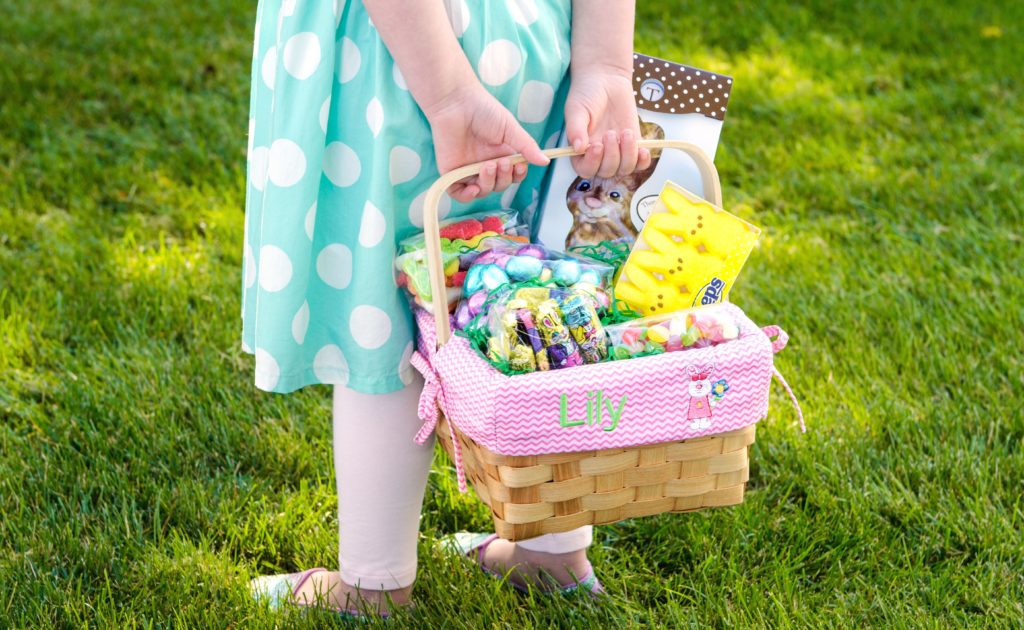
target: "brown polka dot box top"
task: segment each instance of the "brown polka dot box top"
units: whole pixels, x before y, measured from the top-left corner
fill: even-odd
[[[707,71],[640,54],[634,54],[634,69],[633,76],[634,92],[638,108],[650,111],[671,114],[696,113],[719,120],[724,120],[732,87],[732,77]]]

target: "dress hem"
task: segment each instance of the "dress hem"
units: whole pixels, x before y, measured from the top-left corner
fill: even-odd
[[[317,371],[332,375],[327,379],[321,379],[311,367],[293,372],[280,374],[276,382],[272,388],[261,387],[255,379],[254,384],[258,389],[269,393],[284,394],[290,393],[311,385],[324,385],[341,386],[365,394],[387,394],[404,389],[414,382],[417,372],[412,366],[408,364],[397,372],[392,372],[386,376],[356,376],[354,372],[340,365],[322,366]]]

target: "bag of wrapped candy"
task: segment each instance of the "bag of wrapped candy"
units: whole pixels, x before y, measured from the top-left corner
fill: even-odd
[[[606,330],[609,338],[611,358],[615,360],[627,359],[655,354],[713,346],[739,337],[739,329],[733,318],[719,304],[677,311],[669,314],[648,317],[608,326]]]
[[[594,295],[582,289],[523,285],[505,285],[491,295],[486,311],[469,325],[468,335],[476,340],[487,357],[494,365],[507,374],[517,374],[563,368],[599,362],[607,358],[608,349],[606,336],[597,312],[599,304]]]
[[[475,214],[440,222],[441,249],[447,288],[446,300],[449,311],[453,310],[462,295],[462,285],[466,272],[479,253],[487,250],[496,237],[501,237],[505,243],[517,241],[523,243],[528,241],[528,226],[521,224],[516,210],[498,210]],[[420,233],[399,243],[399,254],[396,259],[397,283],[405,288],[414,302],[431,312],[433,299],[427,268],[425,237]]]
[[[615,269],[606,263],[579,255],[557,252],[535,244],[522,244],[503,239],[489,239],[488,250],[476,256],[464,277],[463,287],[463,299],[455,310],[455,327],[460,330],[465,328],[481,311],[491,292],[505,285],[520,283],[552,287],[577,288],[593,296],[601,309],[608,308],[610,301],[607,291]]]

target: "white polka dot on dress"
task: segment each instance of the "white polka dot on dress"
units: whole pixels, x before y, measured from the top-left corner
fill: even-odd
[[[538,9],[534,0],[506,0],[508,10],[515,22],[523,26],[528,26],[537,20],[538,16]]]
[[[538,123],[546,120],[550,112],[554,97],[554,88],[549,84],[538,81],[527,81],[521,89],[517,112],[517,118],[524,123]]]
[[[412,342],[408,342],[404,350],[398,368],[399,376],[404,385],[408,386],[412,383],[415,377],[415,370],[410,363],[412,355],[414,351],[414,346]]]
[[[329,119],[331,100],[331,96],[328,96],[320,108],[319,117],[319,123],[323,132],[326,133]]]
[[[384,113],[382,105],[379,99],[375,97],[370,100],[367,106],[366,113],[366,119],[373,136],[376,138],[380,132],[384,121]]]
[[[561,131],[557,131],[547,138],[543,146],[544,149],[548,149],[555,148],[557,145],[561,135]]]
[[[304,221],[304,227],[307,237],[312,241],[314,232],[317,207],[317,202],[314,202],[306,213]]]
[[[338,64],[339,70],[338,81],[343,84],[352,80],[359,71],[361,63],[361,55],[358,46],[349,37],[343,37],[339,49],[340,58]]]
[[[413,179],[419,172],[421,165],[421,160],[419,154],[414,150],[405,146],[398,145],[392,148],[389,155],[389,174],[392,185],[396,185],[404,183]]]
[[[397,64],[393,65],[392,73],[393,79],[398,87],[403,90],[407,91],[408,87],[403,75]]]
[[[410,204],[408,214],[410,222],[417,228],[423,228],[423,219],[424,205],[426,190],[416,196]],[[450,212],[452,201],[446,194],[441,199],[438,206],[438,218],[444,218]]]
[[[302,305],[293,318],[291,328],[292,335],[297,344],[302,345],[304,342],[310,318],[310,313],[308,301],[304,301]]]
[[[458,37],[461,38],[469,26],[471,18],[469,7],[465,0],[460,0],[459,4],[451,4],[452,11],[449,17],[454,34]]]
[[[338,141],[329,143],[324,152],[323,170],[328,179],[335,185],[339,187],[345,187],[350,186],[358,180],[361,170],[360,162],[356,153],[347,145]]]
[[[291,280],[292,274],[292,264],[290,258],[281,248],[271,245],[265,245],[260,248],[258,267],[258,281],[261,288],[268,292],[277,292],[285,288]]]
[[[246,241],[244,248],[244,284],[246,288],[251,288],[254,284],[256,280],[256,266],[254,254],[251,245]]]
[[[349,373],[347,361],[341,349],[337,345],[329,344],[322,347],[315,356],[313,362],[313,371],[320,382],[343,386],[347,385]]]
[[[282,187],[290,187],[302,179],[306,169],[306,158],[300,146],[289,139],[278,139],[273,142],[270,148],[270,153],[268,171],[269,180],[277,186]]]
[[[280,377],[280,368],[277,362],[271,354],[262,348],[257,347],[255,351],[255,383],[257,387],[263,390],[273,390],[276,386]]]
[[[508,39],[499,39],[489,43],[482,51],[477,68],[480,79],[486,84],[496,87],[504,84],[517,74],[522,65],[522,52],[518,45]]]
[[[277,49],[275,45],[269,49],[265,54],[264,59],[261,65],[261,76],[265,84],[269,89],[273,90],[275,81],[277,58]]]
[[[365,248],[371,248],[379,244],[383,239],[386,233],[387,227],[386,219],[383,213],[371,202],[367,201],[364,206],[360,225],[359,240],[360,245]]]
[[[513,200],[514,200],[520,186],[520,184],[513,184],[501,195],[501,203],[503,208],[511,208]]]
[[[325,284],[339,290],[347,288],[351,282],[352,272],[352,251],[346,246],[339,243],[332,243],[323,248],[317,258],[316,264],[317,274]]]
[[[312,32],[304,32],[293,35],[284,45],[282,60],[283,66],[288,73],[296,79],[303,80],[311,76],[319,66],[321,59],[321,48],[319,40],[316,34]]]
[[[247,155],[250,160],[251,158],[255,134],[255,118],[251,117],[249,120],[248,133],[248,138]]]
[[[250,180],[255,189],[259,191],[263,191],[267,180],[270,155],[270,149],[264,145],[253,149],[251,153],[249,167]]]
[[[390,339],[392,325],[390,318],[384,310],[375,306],[363,304],[354,308],[349,319],[350,333],[357,344],[363,348],[372,350],[382,346]]]

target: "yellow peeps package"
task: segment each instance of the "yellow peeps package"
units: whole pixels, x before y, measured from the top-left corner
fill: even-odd
[[[668,180],[650,210],[650,214],[615,284],[615,296],[645,315],[654,315],[724,301],[761,232],[759,228],[723,210]]]

